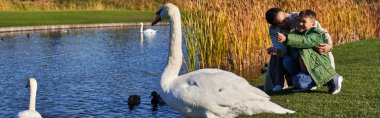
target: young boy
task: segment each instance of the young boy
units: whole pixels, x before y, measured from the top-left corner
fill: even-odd
[[[277,37],[279,43],[285,43],[288,47],[288,55],[295,60],[295,64],[289,64],[292,65],[296,65],[299,67],[285,67],[286,69],[291,68],[294,70],[287,70],[290,71],[298,70],[298,75],[294,76],[292,81],[294,86],[303,90],[310,90],[312,87],[317,86],[319,87],[329,82],[332,78],[334,86],[329,88],[329,93],[334,94],[339,93],[341,89],[341,84],[343,80],[343,77],[337,74],[333,67],[330,64],[329,55],[325,54],[319,55],[313,48],[323,43],[322,31],[315,27],[316,15],[312,10],[304,10],[299,13],[298,21],[299,19],[299,24],[296,30],[291,32],[287,35],[281,34],[283,33],[278,33]]]

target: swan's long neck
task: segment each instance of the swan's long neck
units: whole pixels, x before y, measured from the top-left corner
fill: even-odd
[[[161,87],[162,87],[164,91],[168,91],[170,87],[170,85],[178,76],[182,63],[182,59],[183,55],[181,47],[182,43],[182,37],[181,22],[180,13],[177,9],[176,12],[171,12],[174,13],[169,16],[171,16],[169,20],[170,24],[170,50],[169,54],[168,63],[163,73],[161,80]]]
[[[37,82],[30,82],[30,99],[29,110],[31,110],[35,111],[36,101],[37,86]]]
[[[141,22],[141,27],[140,32],[143,32],[143,24]]]

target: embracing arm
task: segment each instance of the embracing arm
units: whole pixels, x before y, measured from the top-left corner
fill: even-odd
[[[287,55],[286,53],[287,52],[282,50],[286,50],[286,46],[283,44],[278,43],[277,40],[277,33],[281,31],[280,29],[271,25],[270,24],[269,31],[269,35],[272,43],[272,47],[271,47],[267,49],[268,52],[269,53],[267,54],[280,56]]]
[[[315,49],[319,54],[323,54],[332,50],[333,46],[333,44],[330,34],[327,32],[329,31],[323,28],[322,27],[318,21],[316,21],[315,27],[322,31],[323,40],[323,44],[319,45],[321,46],[316,46]]]

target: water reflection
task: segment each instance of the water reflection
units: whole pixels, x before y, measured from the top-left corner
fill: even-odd
[[[63,31],[45,32],[24,32],[17,34],[0,34],[5,39],[0,41],[0,69],[0,101],[0,117],[12,117],[14,113],[27,109],[29,102],[28,90],[24,88],[27,77],[35,77],[39,83],[38,88],[36,109],[44,117],[156,117],[181,117],[178,113],[169,109],[168,106],[157,106],[157,108],[152,108],[150,95],[151,91],[159,89],[159,82],[160,76],[166,64],[166,60],[168,52],[168,31],[166,26],[155,27],[159,31],[156,36],[150,39],[142,36],[138,27],[105,29],[77,30],[70,30],[68,33]],[[128,96],[134,94],[141,96],[141,104],[137,106],[134,110],[129,110],[127,102]]]

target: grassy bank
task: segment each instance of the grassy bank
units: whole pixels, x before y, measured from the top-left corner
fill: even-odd
[[[380,89],[379,85],[380,81],[380,39],[374,39],[370,40],[366,40],[350,43],[335,47],[333,51],[336,61],[337,72],[344,77],[342,92],[336,95],[331,95],[327,93],[327,87],[318,88],[315,92],[307,93],[298,93],[294,94],[289,90],[282,92],[274,93],[270,93],[272,96],[272,101],[282,106],[296,111],[296,114],[288,115],[262,114],[257,115],[253,117],[281,117],[285,116],[290,117],[380,117],[380,92],[379,94]],[[264,77],[262,77],[252,82],[256,86],[262,88]]]
[[[146,11],[2,11],[0,14],[0,27],[26,26],[47,25],[51,25],[74,24],[84,24],[105,23],[118,23],[141,22],[150,22],[155,16],[154,12]]]

